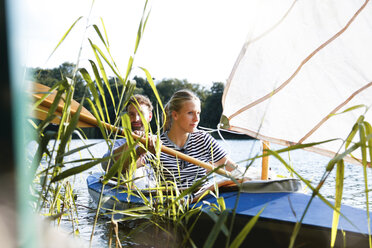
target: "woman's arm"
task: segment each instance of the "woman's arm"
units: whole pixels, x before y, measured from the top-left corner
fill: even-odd
[[[213,164],[217,167],[222,165],[226,165],[223,168],[228,171],[232,171],[236,169],[237,167],[238,169],[238,167],[232,159],[231,159],[227,156],[224,157],[218,161]]]
[[[243,168],[239,168],[239,166],[232,160],[228,157],[226,156],[224,157],[215,163],[213,164],[216,166],[226,165],[223,168],[228,171],[231,172],[231,176],[236,179],[240,179],[244,178],[244,180],[252,180],[251,178],[246,176],[246,172]]]

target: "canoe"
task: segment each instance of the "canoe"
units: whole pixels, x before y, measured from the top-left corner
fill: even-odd
[[[250,219],[258,214],[261,209],[265,208],[261,214],[258,221],[250,233],[246,238],[243,245],[250,245],[254,244],[263,247],[288,247],[289,243],[295,224],[301,217],[311,196],[303,193],[292,192],[251,193],[232,191],[220,192],[219,194],[225,199],[226,209],[232,210],[238,200],[232,234],[234,238]],[[329,247],[330,244],[333,210],[316,196],[312,201],[307,213],[303,219],[301,228],[296,240],[294,247]],[[352,221],[352,224],[341,216],[339,222],[337,239],[335,247],[343,247],[344,243],[347,247],[368,247],[368,230],[367,215],[365,210],[345,205],[342,205],[341,212],[346,218]],[[141,199],[133,196],[128,197],[126,193],[121,192],[112,185],[106,185],[103,193],[104,199],[103,208],[111,209],[115,202],[115,209],[124,209],[144,204]],[[202,245],[206,239],[205,230],[209,230],[213,227],[214,223],[205,213],[199,219],[191,234],[194,243]],[[87,180],[88,190],[93,200],[97,203],[102,189],[102,184],[100,178],[101,174],[93,174],[88,176]],[[202,199],[211,203],[217,203],[213,196],[209,195]],[[224,247],[224,236],[221,234],[218,238],[216,244],[220,244]],[[202,205],[204,202],[199,202],[195,206],[202,206],[202,211],[207,211],[209,205]]]

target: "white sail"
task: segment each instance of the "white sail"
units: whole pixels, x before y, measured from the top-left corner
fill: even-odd
[[[286,1],[268,0],[255,2],[249,1],[252,5],[249,9],[253,21],[247,25],[249,37],[244,45],[228,80],[223,97],[223,115],[221,121],[223,128],[240,132],[264,140],[284,145],[315,142],[336,138],[339,140],[313,147],[312,150],[331,156],[345,148],[339,150],[360,115],[365,113],[366,107],[336,115],[353,106],[360,105],[371,107],[372,101],[372,4],[367,1],[349,0],[310,0]],[[365,121],[372,122],[372,109],[365,114]]]

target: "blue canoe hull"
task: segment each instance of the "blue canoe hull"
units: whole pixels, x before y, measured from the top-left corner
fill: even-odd
[[[265,208],[261,214],[259,220],[246,239],[247,244],[260,244],[260,247],[288,247],[290,237],[296,223],[301,217],[311,197],[312,196],[300,193],[286,193],[282,192],[274,193],[247,193],[229,192],[220,192],[220,196],[224,198],[227,209],[232,209],[236,206],[236,216],[234,220],[234,225],[233,236],[239,232],[251,218],[258,214],[261,209]],[[333,214],[333,210],[316,196],[312,201],[310,206],[302,222],[301,229],[296,239],[295,247],[330,247],[330,240]],[[369,247],[368,237],[368,228],[367,213],[365,210],[343,205],[341,208],[341,213],[354,224],[353,225],[344,218],[340,216],[336,247],[356,247]],[[210,230],[214,224],[207,215],[202,215],[192,233],[193,241],[202,244],[207,236],[204,230]],[[130,198],[131,203],[127,204],[127,194],[123,193],[117,193],[117,190],[111,188],[106,186],[103,194],[106,196],[114,196],[119,200],[121,205],[117,205],[117,208],[127,208],[142,203],[140,199],[133,197]],[[97,201],[101,191],[102,185],[97,174],[88,176],[87,181],[89,192],[94,200]],[[202,199],[211,203],[216,203],[216,199],[210,195]],[[217,244],[223,244],[224,237],[221,233]],[[110,208],[110,202],[106,201],[103,207]],[[112,202],[115,202],[114,198],[110,198]],[[346,234],[342,235],[341,229]]]

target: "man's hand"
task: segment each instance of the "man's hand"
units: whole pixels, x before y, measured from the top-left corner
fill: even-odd
[[[141,146],[140,145],[137,149],[137,153],[140,155],[142,155],[144,154],[148,151],[154,154],[156,153],[156,148],[157,136],[155,135],[148,135],[148,150],[145,149]],[[134,131],[134,133],[142,138],[146,139],[146,136],[145,132],[141,131]],[[159,139],[160,144],[160,146],[162,142]]]

